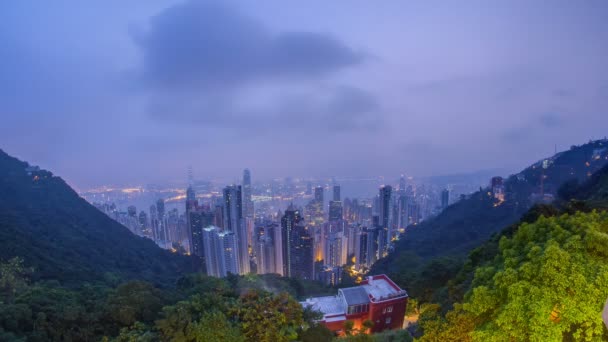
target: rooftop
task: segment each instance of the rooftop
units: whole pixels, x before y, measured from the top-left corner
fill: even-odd
[[[373,299],[378,300],[398,295],[405,292],[395,284],[387,277],[383,275],[379,276],[370,276],[365,283],[361,285],[365,290],[365,291],[371,295]]]
[[[345,288],[339,290],[343,295],[346,302],[348,306],[363,304],[369,303],[370,301],[368,294],[365,288],[361,286]]]
[[[321,311],[324,315],[337,314],[342,314],[346,311],[341,301],[338,296],[325,296],[323,297],[318,297],[310,298],[305,301],[300,303],[304,307],[310,307],[316,311]]]

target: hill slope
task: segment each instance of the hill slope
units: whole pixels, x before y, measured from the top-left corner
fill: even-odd
[[[459,270],[461,261],[467,253],[506,227],[517,222],[535,203],[534,195],[540,192],[542,175],[544,175],[543,189],[546,194],[556,194],[564,182],[575,179],[580,183],[590,178],[592,174],[599,170],[608,163],[608,140],[598,140],[579,146],[573,146],[570,150],[559,153],[548,159],[547,168],[543,169],[543,161],[536,162],[518,174],[509,177],[504,181],[505,193],[505,201],[498,204],[487,189],[481,189],[467,198],[450,206],[439,215],[414,227],[410,227],[396,245],[393,253],[377,262],[372,268],[371,273],[386,273],[415,295],[420,295],[414,287],[433,287],[450,279]],[[424,272],[436,274],[435,284],[413,284],[413,279]],[[444,257],[450,257],[449,262],[437,262]]]
[[[78,283],[84,281],[94,281],[103,279],[110,273],[123,279],[142,279],[158,283],[171,283],[182,273],[195,271],[194,261],[187,257],[173,254],[159,248],[150,240],[133,235],[124,227],[111,219],[81,198],[60,178],[47,171],[41,170],[26,171],[28,164],[11,157],[0,149],[0,247],[0,259],[6,259],[16,256],[22,257],[28,266],[34,267],[36,279],[56,279],[65,283]]]

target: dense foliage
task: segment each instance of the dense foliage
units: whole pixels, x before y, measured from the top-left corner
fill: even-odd
[[[463,304],[458,304],[444,317],[431,310],[421,316],[421,323],[424,333],[421,341],[462,341],[473,340],[506,341],[541,340],[545,341],[566,340],[603,340],[608,338],[608,332],[601,319],[601,312],[608,293],[608,214],[595,212],[547,218],[541,217],[533,224],[523,223],[511,238],[501,237],[499,245],[499,252],[493,262],[476,270],[471,290],[466,294]]]
[[[0,341],[11,341],[168,341],[290,341],[316,333],[327,338],[315,341],[328,341],[334,338],[333,334],[312,322],[318,315],[303,309],[290,293],[301,296],[309,295],[308,290],[323,290],[306,282],[292,288],[293,280],[274,275],[266,276],[232,276],[225,279],[220,279],[194,274],[181,278],[175,287],[159,288],[150,283],[142,281],[131,281],[112,287],[102,284],[66,288],[55,282],[39,282],[28,285],[27,278],[28,270],[20,259],[16,258],[0,263],[0,282],[2,289],[0,300]]]
[[[79,284],[85,281],[102,281],[109,277],[119,280],[140,279],[162,284],[170,284],[181,274],[189,273],[197,270],[198,266],[195,259],[170,253],[156,246],[151,240],[135,236],[124,227],[108,217],[81,198],[60,178],[47,171],[26,172],[27,164],[9,156],[0,149],[0,246],[0,259],[7,260],[16,256],[23,258],[26,264],[37,270],[33,275],[35,280],[54,279],[66,284]]]
[[[570,182],[572,192],[578,191],[578,183],[584,183],[608,162],[608,150],[605,141],[594,141],[557,154],[551,158],[547,169],[542,168],[542,161],[535,163],[518,174],[509,177],[504,181],[506,200],[498,204],[486,188],[472,194],[467,198],[450,206],[436,217],[427,220],[416,226],[406,228],[406,232],[396,244],[394,251],[373,265],[371,274],[386,273],[409,292],[410,296],[424,302],[435,302],[448,303],[460,299],[468,287],[474,268],[486,261],[486,255],[492,257],[497,249],[498,239],[504,234],[510,234],[515,231],[522,216],[528,215],[534,219],[538,217],[537,208],[529,212],[533,205],[532,195],[540,191],[540,181],[544,174],[543,190],[547,193],[557,194],[566,183]],[[586,197],[596,189],[590,189],[587,193],[577,192],[580,198]],[[451,288],[447,286],[449,281],[455,278],[460,278]],[[467,254],[472,252],[472,256],[467,259]]]

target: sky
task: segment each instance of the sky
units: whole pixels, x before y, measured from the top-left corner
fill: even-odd
[[[52,171],[80,189],[106,184],[122,185],[185,180],[190,164],[196,179],[237,179],[245,168],[251,168],[253,180],[288,176],[299,177],[428,176],[497,168],[517,170],[554,152],[608,135],[608,2],[602,0],[576,1],[507,0],[485,1],[241,1],[71,1],[59,0],[49,3],[25,0],[0,3],[0,150]]]

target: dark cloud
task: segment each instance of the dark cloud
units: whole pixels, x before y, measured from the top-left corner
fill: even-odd
[[[553,113],[544,113],[546,114],[542,114],[539,118],[539,121],[542,126],[546,128],[554,128],[562,125],[563,123],[563,117],[561,114]]]
[[[209,2],[190,1],[168,8],[153,18],[147,31],[135,35],[135,39],[143,54],[143,79],[157,85],[173,87],[180,86],[210,86],[217,87],[224,84],[235,84],[258,79],[285,78],[308,78],[321,76],[344,67],[355,65],[363,61],[363,56],[330,35],[306,32],[272,33],[262,24],[222,4]]]
[[[311,130],[318,132],[330,131],[336,133],[356,131],[374,131],[383,125],[383,110],[373,94],[360,88],[349,86],[335,86],[319,90],[276,94],[269,103],[256,108],[238,106],[233,99],[240,96],[232,94],[214,93],[213,95],[171,94],[155,97],[149,105],[151,115],[162,122],[186,125],[194,124],[213,129],[218,128],[235,130],[240,132],[237,138],[246,139],[266,134],[275,135],[285,133],[292,137],[309,134]]]

